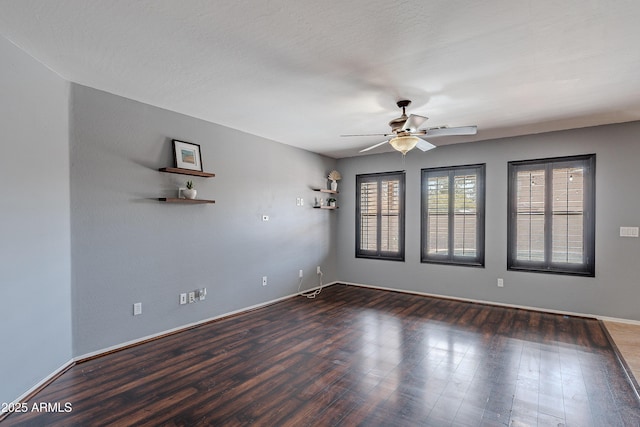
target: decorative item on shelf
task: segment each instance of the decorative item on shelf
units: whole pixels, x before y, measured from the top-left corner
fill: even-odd
[[[331,180],[331,185],[330,187],[332,191],[337,191],[337,181],[341,179],[341,177],[340,173],[336,170],[332,170],[328,175],[328,179]]]
[[[202,172],[203,168],[201,157],[200,145],[177,140],[173,140],[174,155],[175,167],[178,168]]]
[[[197,190],[194,187],[193,181],[190,180],[186,182],[186,183],[187,188],[181,192],[187,199],[195,199],[197,194]]]
[[[333,198],[328,198],[330,199],[327,199],[328,206],[332,207],[336,207],[337,199]]]

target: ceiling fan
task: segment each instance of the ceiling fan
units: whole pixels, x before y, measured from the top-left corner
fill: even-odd
[[[422,116],[413,114],[406,116],[405,108],[411,104],[411,100],[401,100],[397,102],[397,106],[402,109],[402,115],[399,117],[390,121],[389,125],[392,129],[391,133],[377,134],[351,135],[340,135],[345,137],[358,136],[383,136],[391,138],[361,150],[359,152],[365,152],[380,146],[388,142],[394,149],[400,152],[404,155],[409,151],[415,148],[425,151],[435,148],[435,145],[421,138],[443,136],[476,135],[478,126],[446,127],[447,126],[421,129],[417,129],[429,118]]]

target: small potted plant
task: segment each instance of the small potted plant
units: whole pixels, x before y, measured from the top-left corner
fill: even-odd
[[[332,207],[336,207],[336,202],[338,201],[334,198],[328,198],[327,201],[329,206]]]
[[[186,185],[187,189],[183,191],[183,195],[188,199],[195,199],[197,194],[197,190],[194,187],[193,181],[190,180],[186,182]]]

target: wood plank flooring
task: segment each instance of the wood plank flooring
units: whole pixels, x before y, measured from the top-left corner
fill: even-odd
[[[29,409],[42,403],[60,403],[61,412],[13,413],[3,422],[10,426],[95,426],[99,425],[238,426],[448,426],[640,426],[640,406],[598,321],[340,285],[333,285],[312,300],[298,297],[76,365],[27,403]],[[65,402],[71,404],[73,410],[64,413]]]

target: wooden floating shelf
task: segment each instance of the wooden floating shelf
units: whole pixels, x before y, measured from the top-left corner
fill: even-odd
[[[170,167],[166,167],[164,168],[160,168],[159,171],[169,173],[187,175],[203,177],[208,178],[215,177],[215,174],[206,172],[199,171],[180,168]]]
[[[321,209],[334,210],[340,208],[336,206],[313,206],[313,208],[317,209]]]
[[[335,194],[339,194],[339,191],[337,191],[325,189],[314,188],[313,190],[316,191],[323,192],[321,193]]]
[[[216,200],[197,199],[175,198],[159,198],[158,200],[163,202],[172,203],[194,204],[214,204]]]

